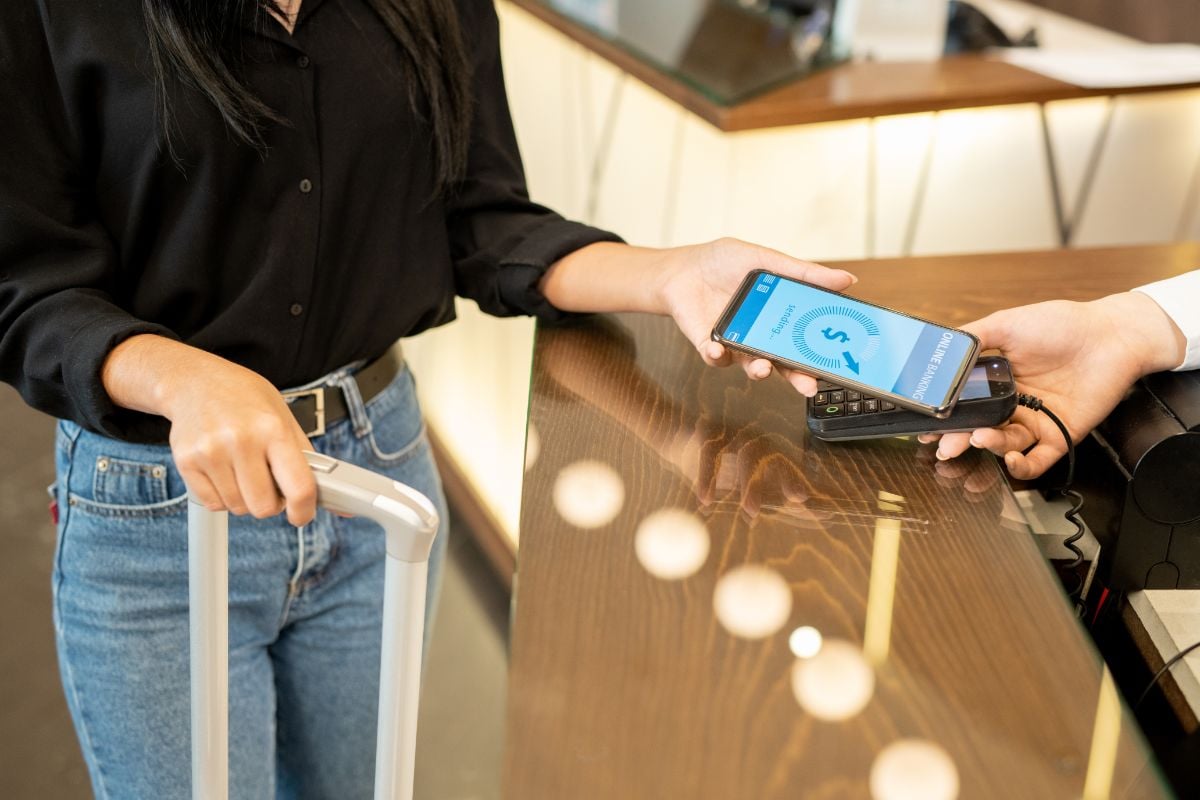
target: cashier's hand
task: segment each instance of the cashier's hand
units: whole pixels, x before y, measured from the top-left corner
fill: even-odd
[[[836,291],[844,290],[858,280],[849,272],[799,260],[773,250],[726,237],[710,243],[680,248],[674,251],[674,261],[665,273],[660,290],[667,311],[707,363],[713,366],[725,366],[737,361],[752,380],[761,380],[770,376],[774,365],[764,359],[752,359],[732,352],[710,339],[713,326],[747,273],[756,269],[765,269]],[[788,370],[781,370],[796,389],[809,397],[816,393],[816,380],[809,375]]]
[[[979,336],[984,350],[996,349],[1011,362],[1019,392],[1034,395],[1062,419],[1077,442],[1109,414],[1137,379],[1153,372],[1170,369],[1182,363],[1186,344],[1182,332],[1150,297],[1137,292],[1128,292],[1085,303],[1052,301],[1000,311],[963,328]],[[1041,475],[1068,452],[1061,433],[1046,415],[1020,406],[1010,421],[1001,427],[941,436],[936,456],[943,460],[959,456],[969,447],[985,448],[1003,457],[1009,472],[1017,479],[1031,479]],[[935,434],[920,437],[923,442],[939,441]]]

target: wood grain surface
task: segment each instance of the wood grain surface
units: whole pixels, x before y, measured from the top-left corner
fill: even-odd
[[[812,74],[733,105],[720,105],[692,86],[550,7],[544,0],[510,0],[516,5],[723,131],[730,132],[802,124],[971,107],[979,107],[1190,88],[1200,84],[1161,86],[1082,88],[980,55],[951,56],[932,63],[869,63],[847,64]]]
[[[1077,798],[1084,789],[1103,668],[1034,542],[993,457],[976,453],[949,464],[936,463],[931,448],[903,438],[833,446],[808,437],[803,402],[781,378],[750,385],[739,371],[705,368],[669,320],[621,314],[538,330],[530,418],[541,445],[525,479],[513,626],[504,787],[506,798],[868,798],[871,767],[884,748],[900,739],[922,739],[944,750],[956,767],[962,798]],[[847,265],[862,277],[855,294],[954,324],[1005,306],[1061,295],[1085,300],[1200,264],[1200,246],[1177,247],[917,259]],[[863,647],[876,526],[880,519],[898,519],[901,532],[888,655],[875,667],[875,690],[861,711],[842,721],[823,721],[796,700],[788,635],[799,626],[812,626],[830,641]],[[731,634],[713,611],[718,581],[743,564],[764,567],[781,576],[793,604],[784,624],[768,636],[752,640]],[[711,546],[696,573],[671,581],[654,576],[636,553],[637,530],[648,515],[671,507],[703,522]],[[555,500],[564,468],[594,461],[618,475],[625,496],[612,522],[587,529],[568,523]],[[1128,715],[1119,733],[1112,797],[1168,797]]]

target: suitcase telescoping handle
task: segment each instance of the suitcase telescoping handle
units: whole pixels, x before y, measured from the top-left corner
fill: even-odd
[[[319,505],[330,510],[373,519],[385,530],[387,548],[376,760],[375,800],[391,800],[412,798],[428,559],[438,524],[438,516],[429,499],[411,488],[383,476],[324,455],[304,453],[317,480]],[[211,512],[189,497],[189,571],[193,798],[197,800],[226,800],[228,792],[228,512]]]

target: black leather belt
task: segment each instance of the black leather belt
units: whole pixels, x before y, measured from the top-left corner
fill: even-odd
[[[328,427],[348,416],[348,407],[341,388],[334,386],[321,386],[316,388],[283,392],[283,396],[297,421],[307,436],[311,438],[323,435]],[[390,384],[399,373],[403,365],[403,359],[397,348],[391,348],[383,355],[366,365],[352,376],[357,385],[363,402],[367,402]]]

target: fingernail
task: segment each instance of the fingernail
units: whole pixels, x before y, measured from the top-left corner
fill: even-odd
[[[947,460],[951,457],[949,455],[938,449],[936,456],[938,460],[943,461]]]
[[[972,435],[969,440],[969,443],[973,446],[978,448],[982,446],[980,442]]]
[[[853,274],[849,273],[847,273],[851,279],[851,281],[852,285],[858,283],[859,281],[858,277]]]

